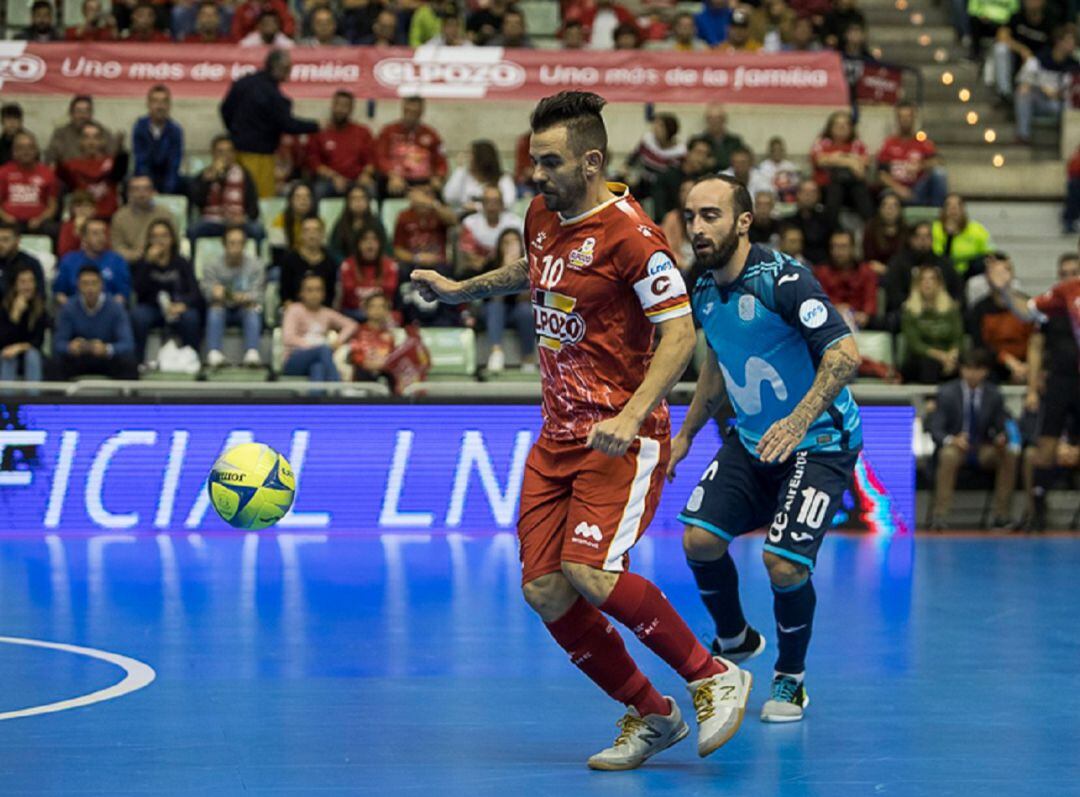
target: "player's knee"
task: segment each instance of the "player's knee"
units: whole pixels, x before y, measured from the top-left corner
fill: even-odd
[[[702,528],[691,525],[686,525],[684,530],[683,543],[684,552],[687,558],[694,561],[713,561],[722,557],[728,548],[728,541]]]
[[[561,573],[551,573],[537,578],[523,585],[522,590],[526,603],[546,622],[551,622],[561,617],[577,598],[578,594]]]
[[[770,580],[773,585],[779,587],[788,587],[793,586],[805,580],[809,574],[808,568],[801,564],[797,563],[768,551],[764,551],[763,556],[764,563],[768,571]]]
[[[617,579],[617,574],[607,572],[589,565],[568,561],[562,561],[562,573],[577,592],[588,600],[594,605],[599,606],[606,601],[612,590]]]

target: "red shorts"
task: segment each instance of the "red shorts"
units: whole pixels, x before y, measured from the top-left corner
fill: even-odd
[[[586,447],[582,442],[562,442],[540,437],[527,458],[521,496],[518,530],[523,583],[560,570],[563,561],[580,563],[609,571],[622,572],[628,564],[628,553],[653,518],[660,498],[670,453],[670,438],[639,437],[624,456],[615,458]]]

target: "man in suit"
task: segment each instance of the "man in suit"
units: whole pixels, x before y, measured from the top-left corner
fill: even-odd
[[[1010,527],[1010,505],[1016,481],[1017,455],[1009,446],[1006,430],[1010,417],[1005,407],[1003,397],[997,385],[987,381],[991,363],[989,354],[980,348],[964,352],[960,364],[960,377],[941,386],[937,393],[937,407],[928,420],[929,430],[937,447],[937,465],[932,530],[945,530],[960,467],[965,466],[995,473],[993,504],[993,528],[1006,528]]]

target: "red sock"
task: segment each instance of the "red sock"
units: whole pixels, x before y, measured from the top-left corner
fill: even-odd
[[[576,666],[613,699],[636,708],[641,715],[656,714],[666,715],[671,711],[667,701],[652,685],[631,658],[618,632],[599,611],[583,598],[579,598],[562,617],[545,625],[561,647],[569,653],[572,663]]]
[[[725,667],[713,659],[659,589],[649,581],[635,574],[627,572],[620,575],[610,595],[600,609],[632,630],[641,642],[659,656],[689,682],[725,672]]]

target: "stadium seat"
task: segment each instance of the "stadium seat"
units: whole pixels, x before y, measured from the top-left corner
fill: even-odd
[[[20,239],[20,250],[24,251],[37,259],[41,265],[47,286],[50,285],[56,273],[56,267],[58,259],[53,252],[53,246],[52,239],[47,236],[33,235],[22,235]]]
[[[187,165],[184,173],[191,175],[196,175],[202,172],[212,161],[210,154],[187,154],[186,159]]]
[[[894,365],[894,359],[892,335],[884,331],[874,331],[860,330],[855,333],[856,342],[861,356],[870,359],[889,365]]]
[[[196,242],[193,265],[196,278],[201,281],[204,269],[204,264],[211,259],[222,257],[224,252],[223,239],[219,237],[199,238]],[[254,257],[258,255],[256,243],[248,238],[245,249],[246,253]]]
[[[518,199],[514,204],[511,209],[513,213],[523,219],[525,218],[528,208],[534,197],[532,196],[526,196]]]
[[[559,5],[551,0],[523,0],[518,6],[525,18],[526,29],[531,36],[540,36],[544,37],[553,36],[557,33],[559,26]]]
[[[428,378],[448,377],[453,378],[472,378],[476,371],[476,342],[474,330],[466,328],[445,328],[433,327],[420,329],[421,339],[431,355],[431,366]]]
[[[32,4],[31,0],[12,0],[7,5],[7,16],[8,38],[14,38],[14,34],[18,32],[21,28],[27,27],[31,21],[31,8]]]
[[[938,219],[940,212],[940,208],[929,206],[909,206],[904,208],[904,220],[909,226],[926,221],[932,222]]]
[[[155,201],[167,208],[172,215],[176,224],[176,228],[178,235],[183,239],[186,235],[188,224],[188,214],[189,202],[187,196],[174,194],[158,194]]]
[[[286,205],[286,197],[276,197],[260,198],[258,201],[259,205],[260,219],[264,226],[269,230],[275,219],[284,212]]]
[[[49,236],[43,235],[28,235],[20,235],[20,249],[27,252],[36,253],[46,253],[51,254],[54,252],[53,241]]]
[[[380,205],[380,215],[388,238],[392,239],[394,234],[395,227],[398,215],[409,205],[408,200],[404,198],[385,198]]]
[[[336,224],[341,215],[345,205],[345,197],[329,197],[319,201],[318,213],[326,228],[327,236]]]

